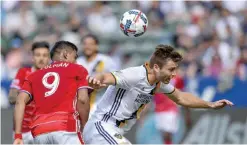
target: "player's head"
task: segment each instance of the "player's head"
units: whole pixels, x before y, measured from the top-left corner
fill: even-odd
[[[47,65],[48,65],[48,64],[50,60],[50,56],[49,51],[50,53],[49,44],[49,43],[45,41],[42,41],[38,42],[34,42],[32,45],[32,50],[31,48],[33,56],[32,61],[33,59],[33,64],[36,69],[40,69]]]
[[[163,45],[161,44],[157,46],[155,51],[152,56],[150,60],[150,69],[151,67],[154,71],[156,79],[164,83],[169,83],[169,82],[176,74],[176,70],[178,66],[178,63],[182,60],[182,56],[177,52],[175,51],[173,47],[167,45]]]
[[[86,35],[82,40],[82,45],[83,49],[82,47],[83,54],[87,57],[89,57],[97,53],[98,51],[98,46],[99,42],[98,38],[94,35],[90,34]]]
[[[70,42],[66,41],[59,41],[57,42],[56,42],[51,51],[51,56],[52,60],[57,61],[65,61],[73,63],[75,63],[78,55],[77,54],[78,49],[76,45]]]

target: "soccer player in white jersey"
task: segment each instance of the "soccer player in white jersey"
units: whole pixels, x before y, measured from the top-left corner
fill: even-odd
[[[83,133],[85,144],[132,144],[122,135],[125,133],[133,126],[145,105],[151,101],[152,95],[156,92],[162,92],[167,94],[167,96],[176,103],[183,106],[193,108],[206,108],[219,109],[228,105],[232,107],[233,103],[225,99],[214,102],[207,102],[197,97],[190,93],[180,91],[169,83],[171,79],[176,75],[176,71],[178,64],[182,59],[181,55],[175,51],[173,47],[166,45],[158,45],[149,62],[142,66],[132,67],[119,71],[108,73],[99,74],[94,77],[87,77],[90,87],[99,88],[109,86],[99,103],[96,110],[86,124]]]
[[[117,70],[112,59],[108,56],[104,54],[102,54],[98,52],[99,46],[99,42],[98,38],[95,35],[89,34],[82,38],[82,46],[83,56],[81,56],[77,59],[77,63],[85,67],[87,70],[90,76],[94,76],[97,73],[109,72]],[[91,115],[96,109],[97,102],[98,102],[105,91],[107,89],[95,89],[90,95],[90,111],[89,118]]]

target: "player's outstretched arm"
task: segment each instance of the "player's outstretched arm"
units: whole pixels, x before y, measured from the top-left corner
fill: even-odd
[[[214,102],[208,102],[203,100],[198,97],[197,97],[190,93],[179,91],[177,88],[172,94],[168,94],[169,98],[179,105],[180,105],[191,108],[206,108],[219,109],[224,107],[228,105],[231,106],[233,105],[233,103],[229,101],[224,99],[225,100],[221,100]]]
[[[106,87],[110,85],[114,85],[116,84],[116,80],[114,76],[112,75],[114,74],[108,73],[101,73],[94,76],[95,77],[89,76],[87,78],[89,86],[95,89],[98,89]]]
[[[81,129],[83,129],[88,119],[90,107],[89,102],[88,90],[86,88],[84,89],[80,89],[78,90],[78,94],[77,109],[79,113],[81,124]]]
[[[17,96],[15,107],[14,114],[15,130],[15,134],[21,134],[22,123],[24,116],[25,105],[27,104],[30,98],[27,93],[23,92],[19,92],[21,93]],[[21,144],[22,142],[21,138],[17,138],[17,140],[16,138],[14,144]]]

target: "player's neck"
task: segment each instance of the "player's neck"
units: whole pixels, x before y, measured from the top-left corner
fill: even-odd
[[[98,53],[94,53],[93,55],[86,57],[87,62],[91,62],[96,58],[97,54]]]
[[[38,70],[40,69],[35,66],[32,66],[31,68],[31,72],[36,72],[34,71]]]
[[[148,62],[147,61],[144,65],[144,66],[146,70],[147,79],[149,83],[151,86],[157,83],[159,81],[156,81],[156,77],[153,69],[151,68],[150,67]]]
[[[153,70],[151,68],[148,73],[148,81],[150,85],[153,85],[159,82],[159,81],[156,80],[156,77]]]

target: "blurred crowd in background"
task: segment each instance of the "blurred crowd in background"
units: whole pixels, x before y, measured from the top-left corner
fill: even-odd
[[[184,57],[184,59],[180,66],[180,75],[188,80],[192,80],[200,76],[212,76],[228,82],[226,88],[231,86],[229,82],[235,77],[245,80],[247,75],[247,1],[241,1],[158,1],[74,1],[37,1],[33,2],[17,1],[1,1],[1,81],[7,81],[12,80],[19,68],[23,66],[28,66],[32,64],[30,52],[31,45],[34,41],[45,40],[49,42],[51,46],[58,40],[66,40],[75,43],[81,50],[81,38],[87,34],[91,33],[99,37],[100,43],[100,52],[108,54],[113,58],[115,63],[119,69],[142,64],[149,58],[156,45],[161,43],[171,45],[178,49]],[[119,19],[124,12],[131,9],[138,9],[144,12],[147,16],[149,21],[148,29],[144,36],[136,38],[127,37],[122,34],[119,28]],[[80,56],[82,54],[80,49]]]
[[[10,107],[7,100],[8,88],[11,81],[15,76],[19,68],[32,65],[31,54],[31,46],[33,42],[44,40],[49,42],[51,46],[58,40],[65,40],[73,42],[78,46],[80,55],[82,55],[82,45],[81,41],[84,36],[90,33],[96,35],[99,39],[99,51],[111,56],[117,68],[122,69],[131,66],[140,65],[147,61],[154,50],[155,46],[162,43],[174,46],[183,55],[184,59],[180,65],[179,75],[186,81],[185,90],[193,92],[194,81],[202,76],[208,76],[213,77],[219,80],[221,85],[221,90],[231,88],[233,79],[237,78],[244,81],[247,80],[247,1],[160,1],[41,1],[27,2],[13,0],[15,1],[1,1],[1,83],[2,87],[1,92],[2,107]],[[148,19],[148,25],[147,32],[142,36],[137,38],[127,37],[119,30],[119,21],[122,14],[131,9],[137,9],[145,13]]]
[[[58,40],[67,40],[73,42],[81,49],[81,38],[91,32],[100,38],[100,51],[111,55],[119,67],[122,68],[141,64],[150,57],[150,55],[157,44],[162,43],[174,46],[183,54],[184,60],[181,66],[182,72],[188,77],[194,77],[198,75],[208,75],[216,77],[228,75],[246,79],[247,45],[247,1],[199,1],[160,1],[102,1],[94,2],[80,1],[76,2],[64,1],[37,1],[33,2],[15,1],[1,1],[1,58],[2,74],[1,78],[8,79],[13,79],[16,72],[22,65],[31,65],[30,53],[31,45],[34,41],[41,40],[46,40],[53,44]],[[131,9],[138,9],[142,11],[147,15],[149,22],[148,30],[145,35],[139,38],[130,38],[125,36],[120,32],[119,25],[119,19],[124,12]]]

